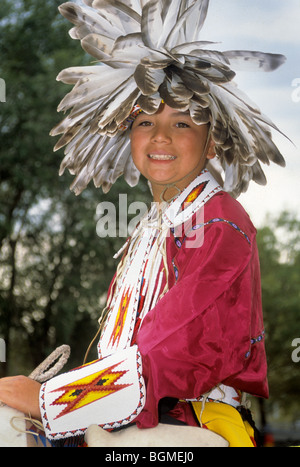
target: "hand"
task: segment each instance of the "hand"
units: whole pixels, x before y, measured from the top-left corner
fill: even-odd
[[[41,420],[41,417],[39,405],[39,395],[41,384],[24,376],[16,376],[14,377],[9,377],[0,379],[0,401],[13,408],[22,412],[27,415],[28,413],[33,419]]]

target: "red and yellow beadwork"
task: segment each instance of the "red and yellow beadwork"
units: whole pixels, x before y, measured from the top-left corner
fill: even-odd
[[[114,327],[110,338],[109,343],[110,344],[114,345],[119,342],[125,323],[128,311],[128,309],[132,293],[132,291],[130,292],[128,288],[122,295]]]
[[[55,419],[57,419],[96,401],[123,389],[131,385],[129,384],[116,384],[119,379],[127,373],[127,371],[113,371],[115,367],[120,364],[116,364],[97,373],[90,375],[54,390],[53,392],[59,392],[64,391],[51,405],[64,405],[66,406]]]
[[[196,200],[199,195],[203,192],[208,182],[202,182],[193,189],[184,200],[181,206],[183,210],[185,206],[186,207],[187,204],[191,203]]]

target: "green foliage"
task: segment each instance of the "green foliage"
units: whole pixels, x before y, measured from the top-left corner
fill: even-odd
[[[97,329],[97,323],[109,283],[115,271],[115,262],[112,258],[125,239],[109,238],[102,239],[97,236],[95,214],[98,203],[104,200],[118,204],[118,193],[128,193],[128,202],[149,200],[144,181],[132,191],[121,179],[106,197],[91,185],[78,199],[68,190],[72,178],[67,174],[59,179],[58,171],[63,152],[53,153],[54,139],[49,137],[49,130],[62,118],[56,111],[56,107],[69,88],[55,81],[58,72],[63,68],[87,63],[91,60],[81,50],[79,43],[70,39],[68,33],[70,26],[58,13],[57,8],[61,2],[57,0],[0,0],[0,48],[1,52],[0,75],[6,82],[6,103],[0,103],[0,133],[1,137],[0,160],[0,336],[6,339],[8,351],[6,373],[28,373],[59,344],[69,343],[72,348],[71,366],[80,364],[86,349]],[[300,268],[300,222],[292,215],[284,212],[279,219],[270,221],[258,233],[262,275],[262,289],[267,339],[267,348],[271,397],[270,404],[281,404],[285,409],[293,407],[299,411],[299,363],[294,363],[291,358],[293,339],[300,338],[300,302],[299,298]]]
[[[53,0],[24,0],[15,2],[6,1],[0,5],[0,45],[1,53],[0,76],[6,83],[6,103],[1,103],[0,126],[1,141],[0,156],[1,177],[0,192],[0,336],[5,338],[8,351],[6,372],[11,374],[28,372],[45,358],[54,347],[67,342],[73,347],[71,365],[80,365],[86,349],[97,328],[97,322],[108,286],[115,270],[115,262],[112,258],[124,239],[101,239],[97,236],[95,216],[98,203],[104,199],[118,204],[118,192],[128,193],[130,198],[137,196],[139,200],[147,198],[144,185],[133,194],[125,182],[120,181],[118,185],[108,196],[91,186],[78,198],[68,189],[72,181],[68,173],[59,179],[58,172],[60,163],[63,157],[62,151],[53,154],[54,139],[49,136],[50,129],[64,116],[57,114],[56,108],[60,100],[69,90],[68,86],[56,83],[56,75],[65,67],[87,64],[92,60],[82,52],[79,42],[71,40],[67,33],[71,25],[60,16],[57,8],[61,1]]]
[[[299,393],[299,385],[300,363],[293,362],[292,355],[294,348],[292,344],[293,340],[300,337],[300,237],[300,222],[292,213],[284,212],[279,218],[269,221],[269,225],[261,229],[258,233],[258,241],[261,265],[263,306],[266,329],[266,344],[269,368],[270,400],[270,406],[282,407],[284,413],[288,412],[288,407],[297,407],[298,418],[300,414]]]

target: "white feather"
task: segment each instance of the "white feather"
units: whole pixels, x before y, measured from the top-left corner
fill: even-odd
[[[236,70],[272,71],[285,62],[283,55],[270,54],[242,50],[221,52],[207,48],[213,43],[202,39],[202,30],[208,11],[209,0],[84,0],[85,6],[67,2],[59,7],[60,11],[74,26],[70,32],[71,37],[80,40],[84,50],[97,60],[101,61],[102,65],[68,68],[60,73],[57,79],[74,86],[58,106],[58,111],[71,111],[52,131],[52,135],[62,134],[54,149],[65,146],[65,156],[62,162],[60,173],[67,169],[76,176],[72,187],[78,195],[92,179],[106,192],[122,173],[131,187],[137,183],[139,175],[130,155],[130,144],[127,131],[123,131],[120,126],[129,116],[136,101],[146,113],[154,113],[159,107],[163,97],[168,105],[181,110],[189,109],[191,117],[197,125],[210,122],[218,156],[225,173],[225,188],[235,196],[246,190],[251,179],[262,184],[266,181],[259,161],[269,165],[271,161],[283,166],[285,161],[272,140],[270,128],[280,131],[233,82]]]
[[[264,53],[260,52],[244,51],[227,51],[223,53],[228,60],[231,66],[237,71],[253,71],[257,72],[259,71],[266,72],[273,71],[286,62],[286,58],[284,56],[276,54]]]
[[[97,9],[99,15],[106,19],[109,23],[117,26],[118,28],[124,35],[132,33],[139,32],[140,28],[140,16],[137,12],[133,10],[125,3],[121,1],[115,0],[94,0],[93,5],[94,8]]]
[[[161,16],[161,3],[157,0],[149,0],[144,7],[142,12],[141,29],[142,37],[144,44],[148,47],[153,49],[157,49],[157,40],[160,34],[163,29],[163,24]]]

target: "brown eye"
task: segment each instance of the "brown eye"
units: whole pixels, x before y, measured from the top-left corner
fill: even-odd
[[[149,121],[142,121],[144,122],[140,122],[139,125],[140,126],[149,126],[153,124]]]

